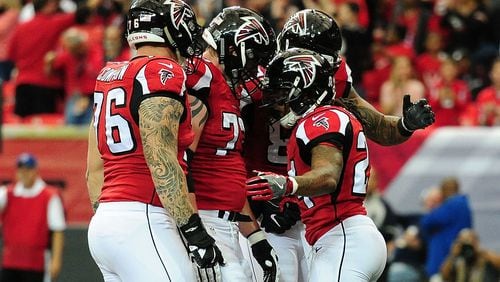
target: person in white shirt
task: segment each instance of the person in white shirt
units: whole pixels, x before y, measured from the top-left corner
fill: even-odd
[[[2,271],[0,275],[0,281],[50,281],[56,279],[61,271],[64,240],[64,231],[66,227],[63,204],[57,188],[47,185],[40,176],[38,170],[38,163],[35,157],[28,153],[22,153],[17,160],[16,183],[0,188],[0,209],[3,227]]]

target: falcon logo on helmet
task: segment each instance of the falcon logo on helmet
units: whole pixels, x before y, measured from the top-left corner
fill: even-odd
[[[240,27],[237,31],[235,35],[235,43],[238,47],[240,43],[252,38],[258,44],[262,44],[269,45],[269,37],[267,33],[262,25],[258,20],[253,17],[249,16],[245,16],[245,17],[240,18],[245,21]]]
[[[304,82],[304,89],[310,86],[314,80],[316,76],[316,66],[321,67],[321,63],[312,55],[296,55],[298,56],[293,56],[285,59],[283,62],[285,65],[289,65],[291,70],[296,71],[300,73]]]
[[[307,30],[306,19],[305,13],[303,11],[299,12],[298,12],[291,17],[290,20],[286,22],[284,27],[282,28],[285,32],[289,30],[293,33],[300,35],[305,35]]]
[[[186,8],[186,4],[184,2],[177,0],[167,0],[163,3],[166,4],[171,4],[171,10],[170,14],[172,22],[172,23],[177,30],[180,26],[183,21],[186,17],[190,18],[194,18],[194,15],[192,10],[188,8]]]

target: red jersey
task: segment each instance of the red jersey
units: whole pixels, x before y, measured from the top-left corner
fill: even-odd
[[[363,205],[370,168],[366,140],[361,123],[349,112],[341,107],[329,106],[324,106],[318,108],[299,121],[295,127],[287,147],[289,176],[302,175],[311,170],[311,150],[319,144],[328,143],[342,150],[344,157],[344,164],[339,182],[335,191],[330,194],[312,197],[299,197],[299,204],[302,220],[306,227],[306,238],[309,244],[313,245],[319,238],[342,220],[355,215],[366,215],[366,211]]]
[[[93,94],[96,78],[104,64],[100,59],[99,54],[96,49],[90,48],[85,56],[78,57],[65,50],[57,54],[53,64],[53,68],[62,72],[64,76],[64,87],[67,96],[78,94],[81,95],[89,95]]]
[[[246,139],[244,152],[247,171],[249,176],[254,176],[253,170],[274,172],[283,175],[287,175],[287,157],[286,148],[290,134],[290,130],[287,130],[280,125],[279,121],[269,124],[268,115],[263,114],[263,110],[258,108],[259,101],[254,101],[254,105],[249,105],[244,109],[245,115],[245,121],[247,122],[248,132]],[[344,98],[348,97],[351,90],[352,82],[351,70],[343,59],[340,65],[334,76],[335,83],[334,88],[336,94],[335,98]],[[251,97],[262,97],[256,93]]]
[[[246,173],[242,153],[244,134],[244,127],[239,108],[240,102],[235,96],[228,85],[222,72],[212,63],[204,59],[197,59],[197,69],[192,73],[188,74],[186,85],[190,94],[199,98],[208,108],[209,116],[206,122],[193,158],[190,163],[190,169],[195,186],[195,191],[198,209],[211,210],[241,211],[245,202],[246,194],[245,187]]]
[[[185,151],[192,141],[194,136],[191,127],[191,117],[190,108],[185,93],[185,74],[181,66],[175,61],[166,58],[145,56],[135,58],[128,62],[122,62],[108,63],[101,71],[97,79],[94,95],[95,112],[94,117],[94,126],[97,133],[98,147],[104,162],[104,183],[100,198],[100,202],[121,201],[137,201],[158,206],[162,206],[156,192],[152,178],[144,156],[138,122],[139,116],[138,111],[141,100],[160,96],[172,98],[181,101],[185,107],[179,128],[178,139],[178,161],[186,172],[186,164],[183,159]]]
[[[486,111],[486,108],[494,106],[498,109],[500,106],[500,91],[493,86],[490,86],[480,91],[476,99],[476,106],[479,111],[478,114],[478,119],[483,119],[484,125],[491,126],[495,125],[499,122],[497,116],[494,111]]]
[[[15,64],[18,70],[18,75],[16,79],[17,85],[22,84],[31,84],[40,86],[57,88],[62,86],[62,81],[60,77],[56,75],[46,76],[44,69],[44,55],[55,47],[61,33],[75,23],[75,13],[68,14],[58,13],[56,14],[36,14],[34,18],[17,26],[12,36],[8,50],[8,56]]]
[[[436,120],[433,125],[437,127],[442,126],[456,126],[460,125],[461,115],[465,112],[471,98],[471,96],[466,82],[458,79],[456,79],[447,83],[443,81],[437,82],[433,88],[429,89],[429,103],[436,115]],[[453,93],[452,96],[447,99],[443,98],[440,93],[442,91],[449,91]]]
[[[2,267],[8,268],[39,271],[43,271],[45,266],[45,251],[50,248],[51,241],[47,215],[49,203],[50,199],[59,192],[54,187],[46,186],[36,197],[24,197],[16,196],[14,192],[14,186],[10,186],[7,191],[7,205],[2,214],[3,228],[3,245]]]
[[[345,59],[342,59],[340,66],[334,74],[334,88],[335,92],[333,93],[336,93],[335,98],[346,98],[348,97],[351,90],[352,85],[352,81],[351,70],[345,61]]]

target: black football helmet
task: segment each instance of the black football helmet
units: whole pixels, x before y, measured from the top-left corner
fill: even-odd
[[[129,11],[127,21],[127,41],[132,48],[141,43],[164,43],[175,51],[177,49],[182,57],[189,58],[201,54],[203,50],[203,46],[201,42],[202,29],[198,24],[193,10],[188,4],[180,0],[165,0],[161,1],[151,0],[138,0],[133,2]]]
[[[257,76],[258,66],[266,66],[276,52],[276,40],[274,31],[271,25],[259,14],[249,9],[236,6],[223,9],[210,23],[209,26],[203,33],[203,37],[207,44],[217,51],[219,59],[219,63],[224,66],[224,71],[230,80],[231,87],[235,88],[238,83],[244,85],[250,81],[254,81],[260,85]]]
[[[342,59],[339,55],[342,45],[341,31],[334,19],[325,13],[318,10],[310,9],[306,9],[297,12],[288,19],[278,37],[278,48],[280,51],[294,47],[308,49],[316,52],[324,56],[332,65],[333,69],[337,70]]]
[[[289,128],[293,126],[298,119],[313,111],[317,106],[329,104],[335,95],[333,88],[332,67],[330,63],[321,55],[311,50],[299,48],[293,48],[279,52],[268,65],[265,77],[266,85],[263,95],[263,107],[275,105],[288,105],[291,111],[281,118],[280,122],[284,127]]]

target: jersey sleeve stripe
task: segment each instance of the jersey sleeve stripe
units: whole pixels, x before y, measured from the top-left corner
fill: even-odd
[[[338,132],[344,135],[345,135],[346,131],[346,128],[350,121],[349,116],[345,113],[341,111],[335,109],[330,111],[334,112],[338,116],[340,123],[339,129]]]
[[[310,141],[305,131],[305,122],[301,122],[298,126],[296,133],[296,137],[301,140],[306,146]]]
[[[201,65],[204,65],[204,70],[205,70],[203,74],[198,80],[196,84],[192,87],[192,89],[197,90],[199,90],[203,88],[209,88],[213,77],[212,72],[211,72],[209,67],[205,65],[204,64],[200,64],[200,66],[201,68]]]
[[[147,80],[145,74],[146,65],[139,70],[139,71],[136,77],[136,79],[140,84],[142,88],[142,91],[141,91],[143,95],[146,94],[150,94],[150,90],[148,86]]]
[[[347,76],[347,80],[346,81],[352,84],[353,79],[352,78],[351,72],[352,74],[352,72],[350,68],[347,64],[345,64],[345,68]]]
[[[131,103],[131,109],[130,107],[131,114],[136,124],[139,124],[139,116],[138,112],[141,102],[149,98],[158,97],[165,97],[173,99],[179,101],[184,107],[185,103],[185,99],[184,95],[183,97],[179,96],[179,94],[170,92],[163,91],[165,92],[156,92],[152,94],[146,96],[142,95],[136,95],[134,92],[134,98]],[[186,108],[184,108],[184,112],[182,115],[180,122],[182,122],[186,117]]]

